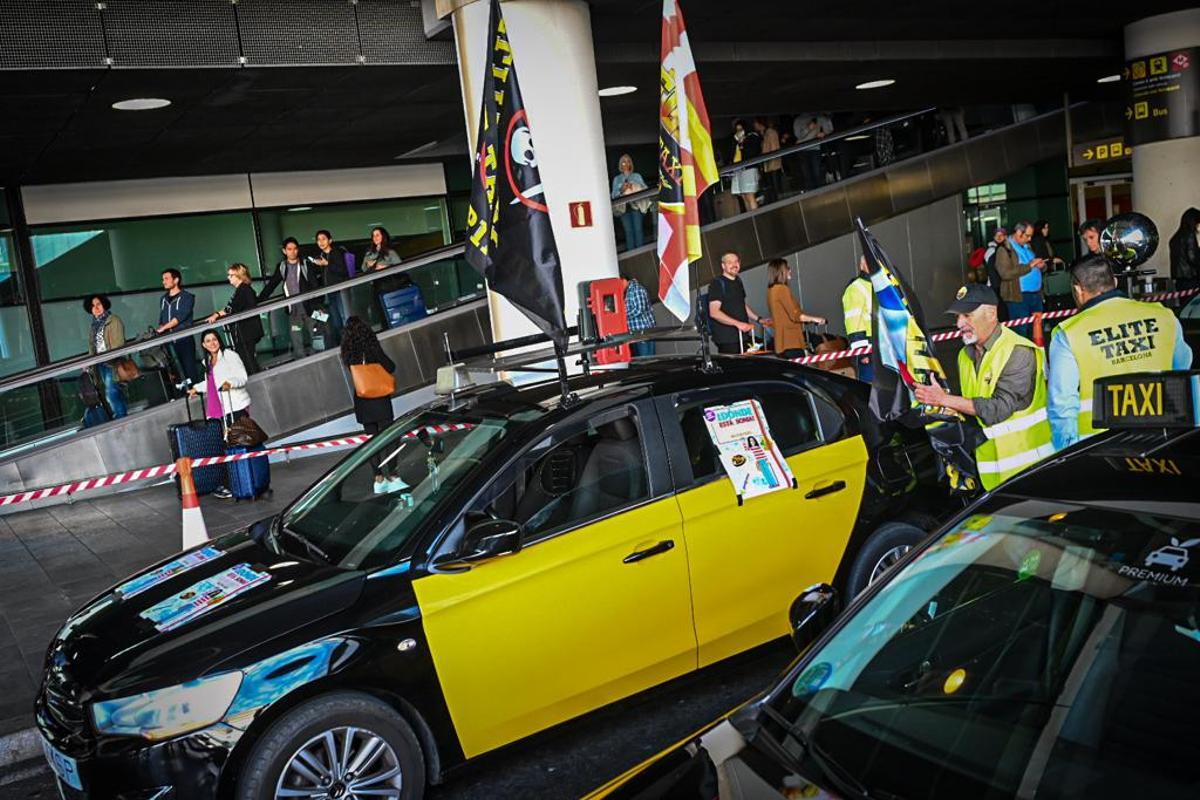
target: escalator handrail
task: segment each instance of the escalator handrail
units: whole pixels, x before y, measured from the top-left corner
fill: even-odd
[[[274,310],[326,296],[347,289],[397,275],[432,263],[463,254],[465,249],[464,243],[457,243],[423,253],[398,265],[361,274],[337,284],[267,301],[258,305],[253,309],[222,317],[210,324],[194,323],[188,328],[154,336],[150,339],[134,341],[101,354],[78,357],[17,374],[0,382],[0,394],[66,375],[72,375],[91,366],[108,362],[181,339],[195,336],[202,330],[209,328],[223,328]]]
[[[799,152],[816,149],[852,136],[860,135],[937,111],[936,107],[928,107],[919,110],[895,115],[828,135],[822,138],[808,141],[767,153],[719,169],[720,178],[730,176],[742,170],[792,155]],[[635,201],[656,198],[660,189],[656,186],[614,199],[613,206]]]

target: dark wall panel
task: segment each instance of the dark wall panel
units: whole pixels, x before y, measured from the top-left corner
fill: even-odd
[[[226,0],[108,0],[102,15],[104,32],[113,67],[238,66],[240,53],[234,5]]]
[[[243,54],[248,65],[309,65],[354,64],[359,62],[358,32],[354,6],[347,0],[240,0],[236,8],[241,36]]]
[[[84,0],[0,0],[0,68],[87,68],[104,66],[106,55],[100,15],[95,3]]]
[[[456,64],[456,58],[453,45],[450,41],[428,41],[425,37],[421,10],[418,4],[412,4],[403,0],[358,0],[357,14],[362,51],[367,64]]]

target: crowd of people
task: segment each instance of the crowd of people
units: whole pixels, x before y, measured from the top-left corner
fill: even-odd
[[[281,257],[257,292],[249,268],[243,263],[232,263],[227,269],[227,278],[233,290],[226,305],[202,318],[209,325],[229,315],[252,311],[282,288],[283,297],[337,286],[357,274],[355,253],[335,243],[330,231],[321,228],[314,235],[312,255],[302,256],[299,240],[290,236],[280,244]],[[202,353],[198,359],[194,337],[183,337],[170,342],[164,360],[167,371],[174,375],[173,387],[192,394],[205,393],[208,410],[216,414],[218,402],[211,387],[216,372],[223,378],[214,384],[221,390],[242,388],[247,377],[261,370],[256,351],[265,334],[261,318],[255,314],[224,329],[205,330],[200,337]],[[297,359],[312,352],[315,339],[325,348],[338,346],[351,319],[357,319],[350,292],[342,290],[287,306],[289,353]],[[85,395],[85,426],[126,416],[128,407],[122,386],[140,373],[130,358],[117,358],[85,372],[84,383],[91,387],[91,396]],[[182,271],[168,267],[161,272],[163,292],[153,334],[160,335],[193,327],[198,322],[196,296],[184,287]],[[83,308],[91,317],[88,353],[94,356],[120,348],[127,343],[125,322],[112,311],[112,301],[106,294],[96,293],[84,299]],[[378,226],[373,228],[360,270],[366,272],[381,270],[402,263],[387,230]],[[248,396],[235,396],[234,411],[243,411],[249,403]]]
[[[986,268],[959,289],[947,309],[963,341],[957,357],[959,392],[955,394],[937,385],[916,385],[915,398],[929,407],[949,409],[977,421],[983,437],[974,454],[981,487],[989,489],[1023,469],[1097,432],[1093,419],[1093,385],[1098,378],[1134,372],[1190,369],[1194,357],[1176,313],[1159,303],[1132,299],[1120,288],[1111,263],[1100,250],[1101,223],[1093,220],[1079,226],[1082,252],[1066,270],[1075,313],[1053,326],[1048,347],[1033,340],[1030,324],[1011,326],[1002,323],[1031,316],[1043,308],[1043,272],[1066,262],[1053,252],[1048,222],[1017,222],[1011,233],[998,229],[985,257]],[[812,351],[802,328],[804,323],[825,323],[824,318],[804,312],[789,287],[791,268],[782,259],[768,263],[768,318],[758,314],[746,296],[738,253],[728,252],[720,256],[721,272],[706,289],[708,326],[719,353],[746,353],[758,328],[774,329],[774,352],[790,359]],[[857,274],[845,287],[842,306],[849,351],[870,343],[875,299],[865,258],[860,257]],[[1200,210],[1187,210],[1171,243],[1171,271],[1177,289],[1200,286]],[[872,380],[870,357],[854,358],[859,379]]]

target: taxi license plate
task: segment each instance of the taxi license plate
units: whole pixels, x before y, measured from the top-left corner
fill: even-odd
[[[79,774],[76,760],[56,749],[44,739],[42,739],[42,747],[46,758],[57,777],[68,786],[78,791],[83,791],[82,781]]]

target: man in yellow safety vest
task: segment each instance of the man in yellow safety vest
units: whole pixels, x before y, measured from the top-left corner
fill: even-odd
[[[1053,331],[1049,352],[1048,415],[1056,448],[1062,449],[1098,431],[1092,424],[1093,384],[1097,378],[1135,372],[1189,369],[1192,363],[1192,351],[1184,339],[1182,326],[1172,311],[1159,304],[1130,300],[1118,288],[1110,266],[1104,256],[1092,254],[1083,258],[1072,267],[1072,290],[1079,312],[1060,323]]]
[[[845,327],[851,350],[868,347],[871,343],[874,301],[874,293],[869,274],[869,267],[865,256],[860,256],[857,275],[845,288],[842,299]],[[873,377],[873,368],[870,355],[860,353],[855,358],[858,379],[871,383]]]
[[[1046,412],[1045,357],[1043,351],[1030,340],[999,324],[997,317],[998,298],[991,289],[981,284],[970,284],[959,289],[948,313],[954,314],[965,344],[957,356],[961,395],[952,395],[936,386],[918,385],[915,390],[916,399],[927,405],[949,408],[977,419],[986,438],[975,450],[976,466],[984,488],[990,490],[1006,479],[1054,452]]]

